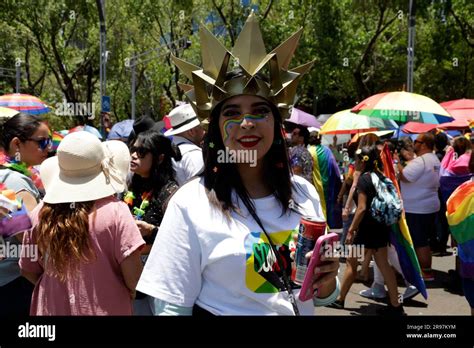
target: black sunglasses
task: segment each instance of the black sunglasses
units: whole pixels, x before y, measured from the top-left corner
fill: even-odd
[[[28,138],[27,140],[33,141],[37,143],[40,149],[43,151],[48,148],[49,150],[52,146],[52,139],[50,138],[44,138],[40,139]]]
[[[415,145],[417,143],[423,144],[424,142],[423,141],[415,140],[414,141]]]
[[[130,149],[130,154],[137,153],[137,154],[139,158],[143,158],[151,151],[146,148],[141,146],[132,146]]]

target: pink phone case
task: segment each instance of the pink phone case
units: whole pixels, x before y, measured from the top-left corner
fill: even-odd
[[[312,286],[314,277],[313,276],[314,268],[321,264],[320,257],[324,251],[324,246],[327,244],[332,245],[339,240],[339,236],[335,233],[329,233],[318,238],[311,257],[299,295],[299,300],[304,302],[305,301],[312,299],[314,295]]]

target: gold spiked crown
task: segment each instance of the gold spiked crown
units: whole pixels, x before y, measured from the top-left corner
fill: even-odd
[[[257,18],[252,11],[235,43],[232,52],[228,51],[203,24],[200,28],[201,49],[203,68],[199,67],[173,56],[172,57],[174,64],[192,81],[192,85],[179,83],[179,86],[183,91],[201,120],[209,118],[212,110],[217,104],[230,97],[243,94],[248,94],[260,96],[272,102],[279,110],[283,119],[288,118],[293,104],[298,83],[302,75],[309,71],[314,61],[309,62],[293,69],[288,68],[302,33],[302,28],[295,33],[271,52],[267,54]],[[242,72],[240,76],[229,78],[227,74],[231,56],[234,60]],[[266,82],[256,75],[268,66],[270,82]]]

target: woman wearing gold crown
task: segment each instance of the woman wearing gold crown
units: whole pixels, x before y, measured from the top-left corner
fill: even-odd
[[[266,53],[258,23],[253,12],[249,17],[231,53],[203,26],[200,31],[202,45],[203,69],[174,57],[174,62],[194,84],[180,84],[200,119],[209,118],[209,128],[204,147],[205,170],[202,176],[190,181],[179,190],[170,201],[154,246],[136,289],[153,297],[150,306],[155,314],[271,315],[314,315],[314,306],[324,306],[334,301],[339,292],[337,273],[339,265],[337,259],[331,259],[318,271],[323,274],[314,280],[313,287],[318,291],[313,301],[299,302],[298,292],[291,280],[292,262],[290,255],[301,216],[308,215],[324,219],[318,195],[314,187],[305,180],[291,174],[282,129],[282,117],[287,117],[296,92],[297,81],[311,67],[312,62],[291,70],[287,68],[301,34],[301,29],[270,53]],[[232,57],[238,63],[239,69],[227,71]],[[269,73],[270,80],[260,74],[265,67]]]

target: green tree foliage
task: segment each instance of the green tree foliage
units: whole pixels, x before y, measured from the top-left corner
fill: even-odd
[[[408,0],[327,0],[323,1],[301,0],[106,0],[107,52],[107,95],[111,96],[113,121],[131,118],[131,64],[136,66],[136,116],[147,114],[159,120],[184,96],[176,84],[186,78],[171,64],[170,53],[199,65],[201,61],[198,25],[204,23],[230,50],[250,11],[254,10],[260,18],[268,52],[302,26],[303,34],[292,67],[314,59],[314,67],[300,85],[297,105],[315,113],[329,113],[349,107],[373,94],[384,91],[402,90],[406,83],[406,51],[408,31],[407,20]],[[93,0],[3,0],[0,4],[0,67],[14,69],[18,58],[22,64],[21,92],[38,96],[53,108],[62,101],[95,103],[96,117],[100,111],[99,74],[99,23],[97,1]],[[415,75],[414,90],[438,101],[474,96],[474,3],[469,0],[416,0]],[[48,117],[54,129],[68,128],[86,120],[76,117],[56,117],[53,111]],[[15,77],[0,74],[0,94],[15,92]],[[97,116],[93,122],[98,125]]]

